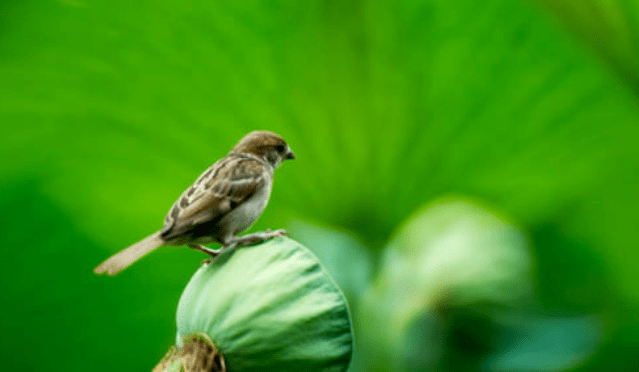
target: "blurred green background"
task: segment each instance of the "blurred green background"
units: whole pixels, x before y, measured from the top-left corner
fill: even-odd
[[[150,370],[175,340],[175,311],[181,291],[204,257],[188,249],[161,249],[114,279],[94,276],[91,269],[108,256],[159,228],[171,204],[190,183],[246,133],[259,128],[275,131],[287,140],[299,159],[278,169],[271,203],[253,230],[283,227],[317,254],[348,296],[355,324],[357,350],[351,371],[609,371],[639,371],[639,255],[637,246],[639,167],[639,0],[551,0],[245,1],[213,0],[158,1],[4,0],[0,4],[0,204],[4,253],[1,262],[2,368],[15,371],[48,370],[81,371]]]

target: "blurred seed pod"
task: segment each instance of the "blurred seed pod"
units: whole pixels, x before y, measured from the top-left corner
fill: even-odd
[[[404,224],[386,249],[376,278],[362,297],[358,321],[362,326],[361,349],[368,360],[357,370],[378,371],[559,371],[577,366],[593,354],[600,342],[600,321],[596,316],[556,314],[544,310],[535,296],[533,281],[534,261],[530,253],[528,237],[519,229],[498,215],[467,200],[447,198],[429,204]]]

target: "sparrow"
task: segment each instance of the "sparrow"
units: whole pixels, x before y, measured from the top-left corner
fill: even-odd
[[[238,237],[237,235],[250,227],[258,218],[266,207],[271,193],[274,171],[284,160],[296,158],[287,144],[279,135],[266,131],[254,131],[242,138],[226,156],[213,164],[179,197],[170,210],[160,230],[110,257],[94,269],[95,274],[107,273],[112,276],[120,272],[150,252],[162,246],[178,246],[185,245],[210,255],[212,260],[225,250],[251,245],[286,234],[285,230],[259,232]],[[201,245],[216,242],[222,244],[221,249],[212,249]]]

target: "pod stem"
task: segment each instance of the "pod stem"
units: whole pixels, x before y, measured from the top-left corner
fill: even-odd
[[[208,335],[201,333],[196,333],[182,337],[183,346],[179,349],[174,346],[170,348],[164,357],[153,370],[152,372],[227,372],[224,357],[220,354],[215,345]]]

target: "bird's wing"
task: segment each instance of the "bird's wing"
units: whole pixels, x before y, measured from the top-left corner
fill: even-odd
[[[244,157],[228,157],[220,160],[205,171],[190,188],[186,190],[174,204],[166,218],[164,226],[160,232],[163,239],[170,240],[188,233],[199,225],[220,220],[225,215],[249,198],[266,184],[269,170],[266,166],[256,159]]]

